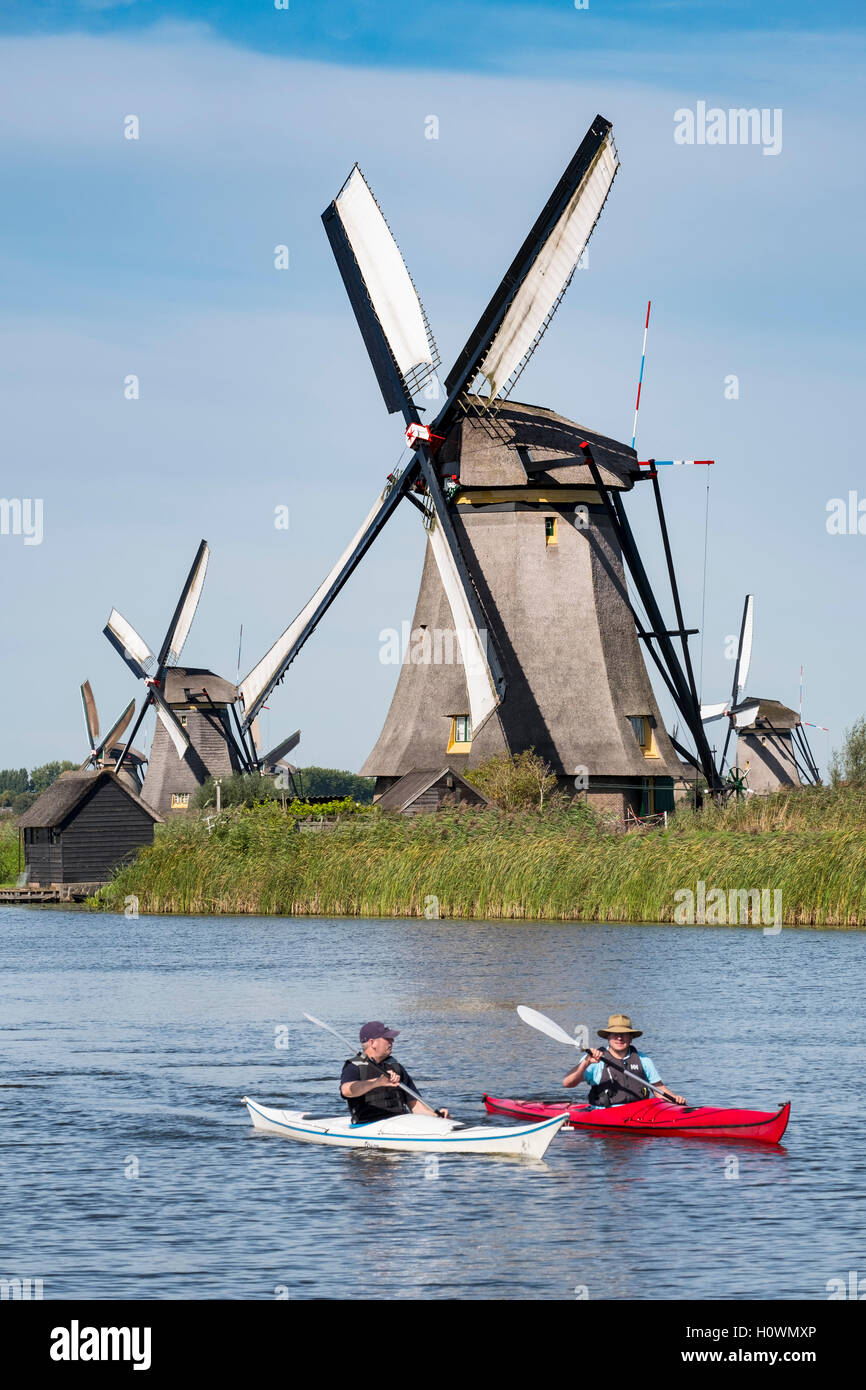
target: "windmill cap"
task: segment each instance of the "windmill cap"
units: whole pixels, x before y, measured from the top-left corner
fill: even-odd
[[[383,1038],[388,1040],[392,1040],[399,1036],[399,1030],[394,1030],[387,1028],[381,1021],[373,1021],[364,1024],[360,1030],[359,1037],[362,1044],[378,1038]]]
[[[608,1037],[612,1034],[626,1034],[636,1037],[642,1036],[642,1030],[633,1029],[631,1018],[623,1014],[613,1014],[609,1016],[607,1027],[598,1029],[599,1036]]]

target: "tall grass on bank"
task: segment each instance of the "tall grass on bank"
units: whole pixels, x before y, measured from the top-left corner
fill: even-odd
[[[19,848],[16,818],[5,815],[0,817],[0,886],[14,886],[17,880]]]
[[[782,891],[782,921],[788,925],[866,926],[866,792],[849,789],[809,789],[676,815],[665,830],[609,834],[583,805],[541,813],[455,810],[409,818],[385,816],[375,810],[342,823],[331,833],[302,833],[273,805],[228,813],[208,829],[201,821],[175,821],[159,829],[154,842],[98,896],[98,905],[118,911],[129,894],[138,898],[141,912],[296,914],[674,922],[678,889],[696,892],[699,879],[710,889]]]

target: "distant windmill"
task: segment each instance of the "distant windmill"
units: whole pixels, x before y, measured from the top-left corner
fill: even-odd
[[[78,770],[115,768],[122,755],[124,764],[121,772],[137,795],[141,791],[142,779],[142,769],[147,760],[142,752],[120,742],[121,737],[131,721],[135,710],[135,700],[131,701],[120,717],[101,741],[99,735],[99,720],[96,704],[89,681],[85,681],[80,687],[85,723],[90,752]]]
[[[377,796],[412,769],[470,768],[494,754],[534,747],[568,788],[580,782],[597,801],[635,810],[663,810],[682,769],[674,747],[703,773],[712,791],[721,786],[702,725],[655,471],[642,475],[634,449],[541,408],[506,399],[541,339],[583,255],[619,167],[610,122],[597,116],[445,380],[446,400],[430,425],[413,398],[432,383],[439,358],[421,302],[382,212],[357,165],[322,219],[388,411],[403,413],[411,456],[403,471],[391,474],[351,542],[309,602],[240,686],[246,729],[404,497],[420,510],[427,533],[427,552],[412,630],[421,657],[404,660],[385,728],[361,772],[375,776]],[[664,621],[625,514],[621,495],[646,476],[652,480],[678,619],[672,631]],[[639,638],[654,661],[694,741],[695,754],[671,741],[663,724],[640,651]],[[627,595],[624,560],[649,622],[643,626]],[[672,643],[682,642],[684,667]]]
[[[705,724],[728,715],[729,724],[719,769],[723,772],[731,736],[735,731],[738,737],[737,764],[729,772],[729,784],[736,789],[765,794],[780,787],[820,783],[820,776],[799,715],[778,701],[746,695],[754,632],[754,595],[746,595],[731,695],[727,702],[701,707],[701,717]]]
[[[270,770],[299,739],[299,733],[262,757],[252,738],[245,740],[234,707],[238,692],[236,686],[206,668],[183,667],[178,664],[201,596],[209,555],[207,543],[202,539],[159,652],[156,656],[123,616],[114,608],[103,632],[133,673],[146,685],[146,696],[130,739],[134,738],[150,704],[155,707],[157,718],[142,795],[149,804],[162,815],[187,809],[193,792],[210,777],[226,777],[240,771]],[[120,756],[118,770],[126,759]]]

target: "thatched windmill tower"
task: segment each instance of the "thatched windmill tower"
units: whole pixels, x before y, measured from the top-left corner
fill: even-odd
[[[322,218],[389,412],[403,411],[411,457],[401,472],[392,474],[349,546],[304,609],[239,688],[247,727],[404,496],[421,511],[429,540],[412,635],[385,727],[362,772],[375,776],[380,793],[413,769],[470,768],[493,753],[536,748],[566,785],[577,785],[623,810],[667,809],[680,767],[674,748],[700,769],[713,789],[719,782],[702,727],[655,472],[641,473],[634,450],[541,408],[505,401],[538,344],[589,241],[619,166],[610,123],[599,115],[587,133],[445,381],[446,400],[432,424],[424,425],[414,399],[431,379],[439,360],[423,308],[384,217],[357,165]],[[622,496],[647,476],[653,482],[678,621],[672,630],[663,619],[629,527]],[[664,730],[637,639],[645,642],[692,735],[695,752],[673,743]],[[624,561],[650,624],[644,627],[627,594]],[[682,642],[682,665],[671,639]]]
[[[620,495],[633,487],[637,468],[630,448],[590,433],[547,410],[510,402],[499,409],[495,436],[470,414],[456,424],[438,454],[449,475],[453,526],[474,588],[480,597],[507,684],[507,696],[479,729],[473,728],[467,685],[458,647],[446,648],[454,620],[433,547],[429,543],[408,646],[384,729],[361,771],[376,778],[379,793],[413,767],[434,767],[446,755],[454,769],[472,768],[494,754],[534,747],[567,787],[584,786],[595,800],[635,810],[672,809],[672,786],[681,766],[662,723],[628,605],[622,552],[580,445],[589,439],[606,487]]]
[[[129,748],[151,703],[155,707],[157,720],[141,797],[162,816],[188,810],[193,793],[210,777],[226,777],[238,772],[271,771],[299,740],[299,731],[267,754],[258,753],[257,726],[245,737],[234,707],[239,694],[236,686],[208,669],[178,665],[202,591],[210,550],[202,539],[159,652],[156,656],[123,616],[114,608],[103,632],[130,669],[146,685],[146,697],[129,739]],[[122,753],[115,767],[120,774],[127,758]]]

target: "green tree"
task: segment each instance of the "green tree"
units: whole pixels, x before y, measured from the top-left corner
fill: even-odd
[[[226,809],[242,805],[249,807],[261,802],[280,798],[282,794],[275,786],[275,779],[273,775],[263,776],[257,773],[247,774],[239,773],[221,779],[220,796],[221,807]],[[216,786],[213,778],[208,778],[198,789],[190,800],[193,809],[213,809],[216,804]],[[287,793],[291,799],[291,790]]]
[[[304,797],[327,796],[339,799],[347,796],[362,804],[370,804],[373,799],[375,779],[358,775],[347,771],[312,766],[299,770]]]
[[[62,773],[77,768],[78,764],[66,760],[62,762],[56,761],[49,762],[37,768],[33,769],[30,775],[30,790],[40,793],[47,789]]]
[[[9,792],[13,794],[25,792],[29,789],[29,779],[26,767],[19,769],[8,769],[0,770],[0,792]]]
[[[836,786],[843,781],[860,786],[866,785],[866,715],[855,722],[851,728],[845,731],[842,750],[833,750],[829,771],[832,784]]]
[[[543,759],[531,749],[516,755],[502,754],[489,759],[463,775],[489,799],[505,810],[542,809],[546,798],[557,785],[557,779]]]

